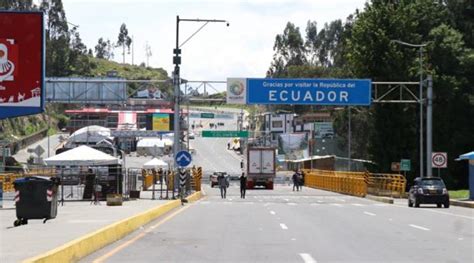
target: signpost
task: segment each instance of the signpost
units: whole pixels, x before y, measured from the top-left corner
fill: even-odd
[[[42,112],[44,108],[44,81],[45,63],[44,16],[42,12],[16,12],[0,11],[0,119],[35,114]]]
[[[440,177],[440,168],[447,168],[447,153],[445,152],[433,152],[432,155],[431,159],[432,161],[432,167],[434,168],[438,168],[438,177]]]
[[[227,103],[234,104],[281,104],[304,105],[329,105],[352,106],[369,106],[371,102],[371,79],[288,79],[244,78],[229,78],[227,85]]]
[[[411,169],[411,161],[408,159],[401,159],[400,164],[400,171],[410,171]]]
[[[219,131],[205,130],[203,131],[202,132],[202,137],[227,137],[233,138],[235,137],[248,138],[249,134],[249,132],[247,131]]]
[[[189,165],[191,163],[192,159],[191,154],[187,151],[180,151],[176,154],[175,159],[177,164],[181,167],[185,167]]]
[[[200,118],[207,118],[211,119],[215,118],[215,114],[213,113],[201,113],[200,116]]]

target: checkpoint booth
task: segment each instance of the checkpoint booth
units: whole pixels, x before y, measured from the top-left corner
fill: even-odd
[[[83,189],[79,197],[84,200],[91,200],[96,185],[100,185],[102,190],[100,196],[103,201],[107,194],[123,194],[123,178],[121,160],[115,157],[85,145],[82,145],[44,160],[47,166],[55,166],[57,170],[57,174],[61,179],[61,200],[64,201],[65,195],[74,195],[73,187],[83,186]],[[71,187],[64,188],[65,185]]]
[[[474,200],[474,151],[471,151],[471,152],[460,155],[455,161],[468,160],[469,170],[469,200]]]

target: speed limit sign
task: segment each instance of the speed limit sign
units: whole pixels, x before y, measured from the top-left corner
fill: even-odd
[[[447,168],[447,153],[445,152],[433,152],[432,155],[432,167],[435,168]]]

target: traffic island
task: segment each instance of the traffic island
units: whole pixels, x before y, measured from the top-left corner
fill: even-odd
[[[450,205],[455,206],[457,206],[469,208],[474,208],[474,201],[466,199],[467,200],[462,200],[450,199]]]
[[[124,237],[135,230],[181,205],[180,200],[173,200],[166,203],[155,208],[150,209],[137,215],[124,219],[67,243],[57,248],[32,258],[27,259],[23,262],[72,262],[77,261],[82,258],[105,246],[114,242]],[[199,191],[187,197],[188,201],[195,201],[199,199],[201,195]]]

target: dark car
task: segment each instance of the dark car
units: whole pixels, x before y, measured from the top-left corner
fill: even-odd
[[[211,175],[210,176],[210,180],[211,188],[215,186],[216,185],[218,185],[218,176],[222,174],[226,177],[227,177],[227,173],[225,172],[215,172]]]
[[[445,208],[449,208],[449,195],[445,185],[441,178],[419,178],[415,178],[414,185],[410,188],[408,198],[408,207],[414,207],[412,206],[418,207],[422,204],[436,204],[439,209],[443,204]]]

